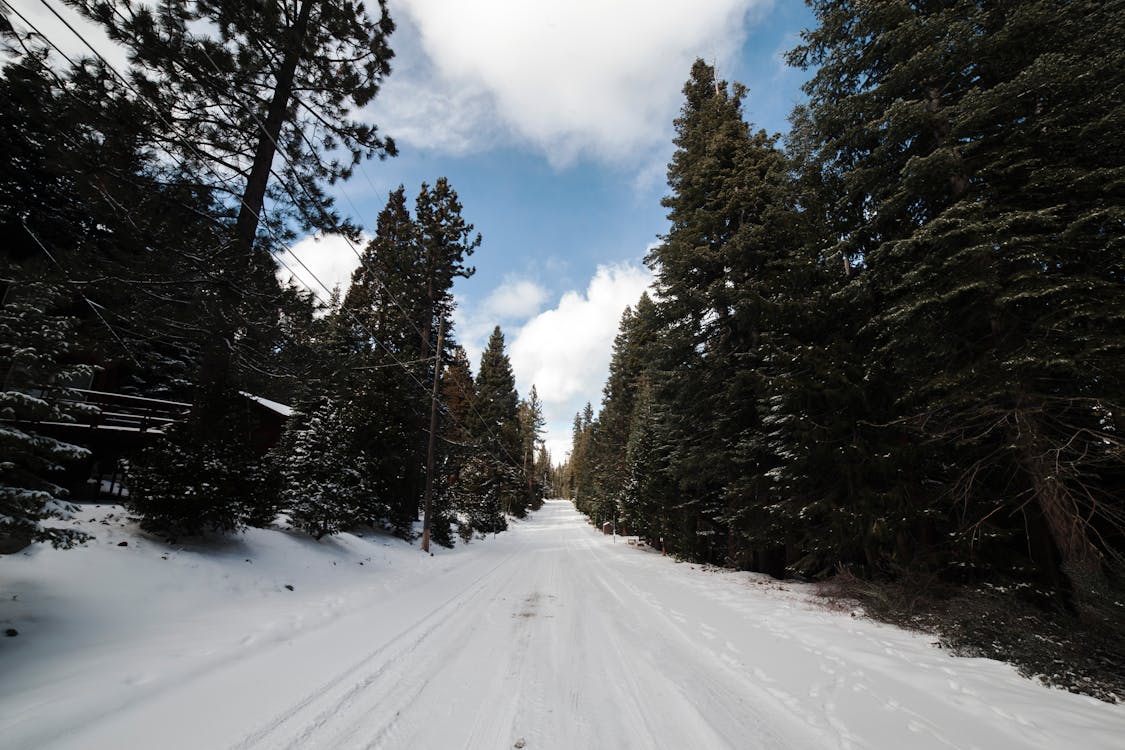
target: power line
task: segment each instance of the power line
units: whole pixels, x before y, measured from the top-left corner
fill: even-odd
[[[251,108],[247,106],[247,110],[258,126],[264,136],[269,139],[275,150],[293,171],[294,180],[310,201],[321,213],[323,217],[335,224],[335,220],[299,178],[299,172],[282,147],[268,131],[257,113]],[[57,12],[47,0],[39,0],[45,6],[93,52],[124,83],[129,90],[143,100],[143,97],[125,82],[124,77],[91,45],[87,39],[83,36]],[[368,265],[368,270],[372,272],[372,276],[378,283],[387,296],[403,315],[405,320],[416,333],[421,337],[427,336],[417,325],[398,299],[390,290],[375,271]],[[508,460],[514,465],[521,463],[514,457],[510,453],[488,423],[479,412],[474,404],[470,403],[470,407],[474,414],[496,443],[507,456]],[[308,267],[295,253],[291,247],[288,247],[278,239],[279,244],[312,276],[316,279],[317,283],[331,295],[331,290],[317,278]],[[349,313],[374,341],[382,346],[395,362],[399,361],[392,350],[383,342],[376,337],[349,311]],[[345,232],[339,232],[338,226],[332,227],[343,237],[351,250],[360,261],[362,265],[367,265],[364,257]],[[219,75],[224,74],[200,41],[199,47],[205,57]],[[428,392],[427,388],[405,364],[400,363],[404,370],[416,384],[421,389]],[[358,209],[346,191],[341,190],[346,199],[355,211],[359,213]],[[244,207],[252,214],[261,221],[261,217],[240,198]],[[117,10],[115,6],[111,6],[116,15],[123,20],[128,20]],[[314,114],[316,114],[309,105],[301,101],[302,106]],[[172,133],[176,132],[174,126],[165,120],[165,123]],[[312,148],[305,133],[300,132],[302,139]],[[263,222],[268,232],[274,233],[268,223]],[[208,168],[217,178],[222,179],[213,168]],[[271,171],[283,184],[284,180],[271,169]],[[203,164],[207,166],[208,162],[203,160]],[[275,253],[274,258],[280,261]],[[177,158],[169,152],[173,159]],[[191,148],[198,153],[198,149]],[[292,270],[286,265],[286,269]],[[371,180],[367,177],[369,184]]]
[[[306,194],[313,206],[319,209],[324,218],[336,223],[334,218],[326,210],[299,178],[296,167],[272,134],[268,132],[263,121],[251,107],[245,108],[255,121],[262,133],[273,144],[275,151],[293,171],[295,181],[300,189]],[[397,298],[380,278],[378,273],[367,264],[364,256],[345,233],[338,232],[363,266],[367,267],[384,292],[401,312],[408,323],[420,337],[427,337],[426,333],[419,328]],[[488,433],[515,466],[519,463],[510,453],[474,405],[470,402],[470,407]],[[223,73],[201,42],[200,49],[219,76]],[[347,193],[342,188],[341,192],[357,214],[360,212]],[[303,131],[299,131],[304,142],[312,149],[312,145]],[[311,274],[307,266],[289,249],[290,254]],[[421,388],[426,389],[425,385],[410,372],[411,377]],[[312,111],[310,107],[302,102],[303,106]],[[388,353],[395,359],[389,348]]]
[[[71,24],[54,8],[48,0],[39,1],[87,47],[123,85],[126,89],[141,101],[148,103],[147,99],[131,86],[125,77]],[[285,251],[331,296],[331,290],[308,267],[285,242],[278,237],[269,222],[263,222],[260,214],[246,204],[240,196],[241,204],[256,217],[273,237],[277,245]],[[348,314],[372,340],[384,348],[393,361],[427,394],[429,390],[405,364],[399,361],[393,350],[384,342],[370,332],[363,323],[349,309]],[[75,65],[72,59],[55,43],[25,17],[17,11],[5,0],[0,0],[8,7],[30,28],[70,63]],[[501,449],[513,466],[519,465],[519,461],[512,456],[474,405],[470,403],[470,407],[480,422]],[[424,335],[396,298],[379,278],[377,274],[373,274],[389,297],[404,315],[411,326],[420,336]],[[220,181],[224,179],[211,165],[205,154],[193,144],[188,143],[186,147],[200,158],[200,163]],[[263,124],[258,120],[259,127],[263,128],[263,133],[272,141],[277,151],[291,168],[295,169],[284,151],[264,128]],[[304,191],[327,218],[331,218],[320,204],[310,194],[308,190],[297,177],[297,171],[293,173],[298,186]],[[168,129],[170,134],[180,135],[173,124],[166,119],[153,105],[149,104],[158,117]],[[171,151],[166,151],[167,155],[183,167],[187,166],[183,160]],[[298,275],[274,252],[272,257],[294,275]],[[363,257],[346,235],[342,235],[362,263]],[[463,428],[465,427],[445,405],[445,411],[452,420]],[[485,448],[485,452],[496,460],[500,459]],[[204,48],[204,55],[215,65]],[[284,182],[274,171],[274,176]],[[218,73],[223,72],[216,67]],[[180,145],[185,145],[181,139]]]
[[[128,328],[112,325],[102,312],[104,308],[79,289],[98,280],[76,281],[39,237],[34,234],[24,220],[23,225],[28,234],[63,275],[67,283],[89,306],[129,358],[140,367],[138,360],[124,340],[127,337],[152,340],[151,335]],[[32,72],[41,70],[50,75],[61,91],[91,112],[96,112],[97,108],[77,94],[48,65],[32,66],[21,60],[12,60],[7,63]],[[17,16],[74,68],[78,67],[77,63],[5,0],[0,1]],[[133,218],[133,212],[117,201],[100,185],[92,185],[108,203],[122,212],[127,220],[135,229],[140,230]],[[204,283],[217,281],[205,271],[206,278],[163,282],[130,280],[111,277],[130,285]],[[63,130],[58,134],[91,166],[101,166],[89,160],[84,148],[72,137]],[[217,225],[222,223],[215,217],[174,198],[174,203]],[[36,56],[24,42],[24,38],[17,33],[14,37],[28,58]],[[267,372],[246,359],[245,363],[257,372],[272,377],[284,377],[275,373]],[[141,187],[129,177],[119,173],[119,178],[135,187]],[[199,259],[185,253],[186,257],[202,270]],[[164,301],[170,301],[180,304],[187,304],[182,300],[169,300],[163,296],[158,298]],[[110,314],[120,317],[119,313],[109,310]],[[246,342],[239,342],[245,350]],[[249,352],[259,356],[259,352]]]
[[[102,322],[132,361],[140,368],[140,363],[113,327],[108,322],[99,310],[99,306],[93,302],[78,288],[72,282],[67,271],[30,228],[25,221],[21,221],[23,227],[28,234],[54,264],[59,268],[67,282],[79,296],[83,299],[98,318]]]

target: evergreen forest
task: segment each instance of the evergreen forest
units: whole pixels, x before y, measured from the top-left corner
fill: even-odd
[[[147,531],[170,538],[270,524],[280,512],[317,539],[360,524],[383,527],[411,540],[424,513],[426,540],[452,547],[455,536],[499,531],[542,501],[550,463],[542,444],[542,407],[534,391],[520,399],[498,326],[474,375],[452,325],[454,281],[475,273],[468,261],[483,240],[463,215],[457,191],[441,176],[409,196],[404,186],[393,191],[367,231],[338,213],[328,190],[369,159],[395,156],[395,142],[351,114],[374,97],[390,70],[392,21],[383,1],[368,10],[352,1],[253,3],[200,0],[160,4],[76,0],[68,3],[129,53],[128,74],[116,69],[91,43],[79,57],[63,49],[14,6],[0,5],[2,136],[5,152],[0,169],[4,302],[0,331],[2,483],[0,517],[9,545],[44,539],[64,547],[82,541],[80,533],[46,519],[66,517],[66,469],[90,472],[91,452],[42,426],[84,420],[93,409],[77,388],[113,391],[147,399],[191,404],[190,411],[151,444],[123,456],[129,508]],[[299,232],[343,234],[359,262],[346,293],[326,286],[290,248]],[[254,401],[262,399],[293,408],[280,439],[264,448]],[[279,271],[302,270],[321,286],[310,289],[278,280]]]
[[[656,286],[622,317],[600,406],[574,416],[572,450],[561,481],[583,512],[685,560],[800,578],[898,582],[895,606],[913,616],[918,591],[947,585],[1004,595],[998,609],[1063,612],[1089,623],[1122,623],[1120,594],[1125,566],[1125,127],[1125,13],[1120,2],[861,2],[817,0],[810,3],[819,22],[787,57],[811,75],[785,141],[746,122],[746,88],[719,79],[713,66],[697,60],[685,85],[664,203],[670,227],[647,257]]]

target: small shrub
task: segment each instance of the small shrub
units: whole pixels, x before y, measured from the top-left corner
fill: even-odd
[[[458,522],[457,527],[457,532],[463,543],[468,544],[471,540],[473,536],[473,530],[472,525],[466,522]]]
[[[238,531],[248,524],[263,525],[273,520],[278,508],[277,483],[265,460],[255,455],[249,444],[249,409],[244,398],[236,396],[227,400],[227,409],[221,419],[208,423],[201,419],[172,426],[158,442],[144,451],[128,466],[127,474],[130,491],[126,506],[139,517],[141,529],[169,536],[194,535],[206,531],[227,532]]]

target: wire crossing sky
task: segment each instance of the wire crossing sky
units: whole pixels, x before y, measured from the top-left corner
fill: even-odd
[[[454,337],[465,347],[475,368],[493,325],[502,326],[521,397],[535,384],[545,407],[548,450],[560,461],[569,449],[571,420],[588,399],[597,408],[620,315],[652,281],[642,259],[666,228],[664,171],[672,152],[672,123],[681,104],[681,88],[696,57],[717,65],[721,77],[748,85],[745,115],[755,126],[783,133],[806,74],[785,66],[783,56],[813,19],[799,0],[703,0],[697,3],[650,3],[643,0],[576,0],[560,3],[483,0],[469,4],[427,0],[389,0],[394,22],[392,74],[364,114],[397,142],[399,157],[365,164],[349,182],[335,186],[339,210],[370,229],[391,190],[403,183],[409,196],[444,175],[459,194],[465,217],[485,238],[470,262],[478,268],[474,278],[457,281]],[[342,237],[307,237],[279,258],[304,285],[324,296],[315,276],[328,286],[347,284],[359,258]],[[86,54],[79,40],[37,0],[10,0],[13,6],[64,49]],[[61,4],[55,4],[119,71],[127,66],[124,53]]]

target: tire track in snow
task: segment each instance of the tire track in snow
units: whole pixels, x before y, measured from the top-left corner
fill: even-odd
[[[448,622],[446,615],[487,585],[489,577],[515,557],[513,552],[472,581],[469,586],[435,607],[422,617],[364,656],[342,672],[308,692],[302,699],[277,713],[275,717],[231,746],[231,750],[252,750],[258,747],[294,747],[297,740],[306,740],[335,714],[337,706],[350,700],[364,690],[389,668],[397,658],[413,651],[435,631]],[[304,722],[294,739],[284,743],[275,740],[263,746],[263,742],[294,722]],[[337,696],[337,689],[374,662],[379,662],[375,669],[366,673]],[[311,720],[302,717],[326,701],[328,706],[319,710]],[[381,658],[393,651],[393,656],[387,659]]]
[[[469,601],[473,606],[473,612],[461,607],[456,619],[447,620],[444,624],[462,629],[459,638],[444,638],[441,649],[428,649],[421,659],[415,659],[403,668],[400,679],[387,694],[394,703],[381,702],[368,714],[357,719],[347,740],[363,729],[377,728],[373,737],[361,746],[366,750],[384,747],[412,747],[412,743],[404,742],[403,727],[411,710],[423,704],[420,697],[440,675],[441,668],[481,631],[485,619],[481,610],[487,610],[493,602],[482,595],[483,590],[494,587],[503,589],[522,572],[520,566],[511,566],[511,570],[502,579],[495,579],[496,568],[480,586],[472,592]],[[492,743],[485,745],[467,743],[465,747],[492,747]],[[437,628],[428,635],[427,640],[435,635]]]
[[[836,744],[837,736],[813,717],[802,714],[785,694],[760,685],[752,672],[739,668],[728,653],[719,654],[685,632],[688,620],[682,613],[672,612],[624,577],[609,579],[608,572],[618,563],[619,557],[611,554],[599,544],[591,542],[590,549],[592,579],[614,600],[606,606],[619,612],[616,622],[637,621],[635,638],[629,643],[646,642],[655,657],[648,663],[625,665],[625,669],[647,669],[653,672],[652,679],[664,679],[675,688],[703,731],[716,734],[716,742],[705,746],[743,747],[746,736],[762,739],[765,747],[819,749]],[[750,704],[745,696],[756,696],[761,699]],[[652,627],[655,622],[664,627]]]

